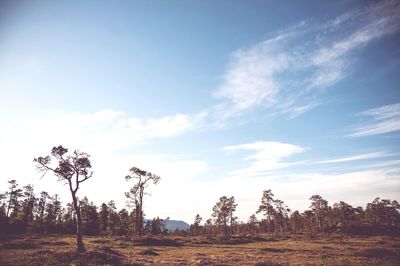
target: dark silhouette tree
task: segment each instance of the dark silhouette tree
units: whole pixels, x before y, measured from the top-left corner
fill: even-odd
[[[46,202],[49,197],[49,194],[47,192],[43,191],[42,191],[40,195],[39,201],[38,204],[38,217],[40,226],[42,226],[43,222],[46,205]]]
[[[266,218],[267,219],[268,227],[268,231],[271,232],[271,221],[276,212],[275,208],[274,207],[274,195],[270,189],[268,190],[263,191],[263,195],[261,201],[261,203],[257,212],[258,213],[262,212]]]
[[[144,217],[143,212],[143,198],[145,194],[145,188],[148,186],[149,182],[156,184],[161,180],[160,176],[151,173],[140,169],[136,167],[132,167],[130,170],[131,174],[126,176],[125,179],[128,181],[134,178],[137,182],[134,185],[130,190],[130,191],[125,193],[127,199],[131,201],[135,208],[134,223],[134,234],[139,238],[141,238]]]
[[[275,208],[276,210],[274,214],[275,219],[280,228],[280,232],[282,233],[284,229],[285,225],[285,221],[287,221],[290,210],[286,204],[281,200],[277,199],[278,200],[274,200]]]
[[[300,214],[297,210],[293,212],[290,217],[290,223],[292,231],[292,232],[296,234],[299,231],[303,228],[302,221],[303,220],[301,215]]]
[[[347,230],[349,229],[350,223],[355,217],[355,210],[352,206],[348,204],[343,201],[338,202],[340,203],[335,203],[332,210],[334,218],[343,225],[346,229]]]
[[[315,217],[316,222],[316,226],[318,230],[321,230],[324,225],[324,219],[326,214],[328,210],[328,202],[319,195],[314,195],[310,197],[311,203],[310,207]]]
[[[249,217],[248,224],[249,230],[252,235],[256,235],[257,233],[257,228],[258,222],[257,218],[255,214],[253,214]]]
[[[24,224],[27,225],[31,222],[33,221],[33,211],[35,206],[36,200],[34,193],[34,191],[33,186],[29,185],[23,186],[24,190],[23,194],[25,198],[23,202],[22,201],[23,218]]]
[[[219,201],[214,205],[213,210],[212,217],[214,217],[215,223],[218,227],[222,227],[223,231],[225,237],[227,237],[229,232],[228,229],[229,223],[231,230],[236,217],[233,216],[233,214],[236,209],[237,205],[233,196],[229,198],[225,196],[224,196],[219,199]]]
[[[85,249],[82,238],[82,221],[80,208],[78,202],[77,192],[81,183],[92,177],[93,172],[89,170],[92,168],[89,158],[90,156],[86,153],[76,150],[70,155],[68,154],[68,149],[61,146],[53,147],[51,151],[51,155],[35,158],[34,161],[36,164],[39,171],[43,172],[43,176],[49,171],[58,177],[59,181],[67,182],[72,198],[73,206],[77,220],[77,252],[80,253],[85,251]],[[52,159],[57,160],[53,165]]]
[[[195,235],[199,235],[201,232],[202,228],[201,224],[202,220],[202,218],[198,213],[195,217],[194,223],[190,226],[190,231]]]
[[[9,182],[8,180],[9,186],[9,192],[6,192],[6,196],[8,196],[8,200],[6,216],[8,217],[12,216],[16,216],[18,209],[19,205],[19,201],[18,200],[23,194],[22,195],[22,190],[18,188],[18,182],[17,184],[16,180],[10,180]],[[12,210],[12,215],[10,215],[10,210]]]
[[[109,213],[108,206],[104,203],[103,202],[100,208],[99,217],[100,222],[99,229],[101,233],[103,233],[107,232],[108,228],[109,218]]]
[[[400,227],[400,204],[395,200],[392,201],[388,199],[381,199],[377,196],[372,202],[367,204],[367,207],[365,212],[367,220],[374,225],[382,225],[396,227]]]

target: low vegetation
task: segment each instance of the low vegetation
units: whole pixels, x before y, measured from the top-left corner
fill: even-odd
[[[350,236],[339,234],[319,234],[312,236],[305,234],[299,234],[295,236],[288,235],[272,238],[268,235],[262,235],[256,239],[243,237],[245,241],[230,242],[224,243],[217,237],[195,236],[166,236],[154,238],[144,238],[139,241],[110,237],[86,236],[86,252],[80,254],[75,251],[75,240],[72,235],[68,236],[53,235],[33,237],[24,235],[13,239],[2,239],[0,253],[0,265],[96,265],[100,264],[123,265],[399,265],[400,259],[399,237],[381,236],[366,237],[362,236]],[[68,244],[65,245],[56,245],[60,242]]]

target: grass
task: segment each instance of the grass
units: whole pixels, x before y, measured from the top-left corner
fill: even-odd
[[[125,238],[109,237],[85,237],[84,241],[88,251],[81,255],[77,255],[75,251],[75,236],[53,236],[44,237],[26,236],[0,241],[0,265],[141,265],[297,265],[400,265],[400,238],[383,236],[363,237],[340,235],[318,235],[310,237],[306,235],[288,236],[272,239],[267,236],[263,236],[256,238],[236,237],[227,241],[217,237],[182,237],[146,238],[142,240],[133,242]]]

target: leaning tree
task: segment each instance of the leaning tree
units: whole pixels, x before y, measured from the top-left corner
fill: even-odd
[[[89,158],[90,156],[86,153],[75,150],[72,154],[68,154],[68,149],[61,146],[53,147],[51,151],[51,155],[35,158],[34,161],[36,164],[39,171],[43,172],[43,176],[49,171],[59,178],[57,179],[66,183],[69,187],[73,202],[73,208],[74,208],[77,220],[77,249],[78,253],[84,252],[85,249],[82,238],[82,218],[77,196],[77,192],[81,183],[92,177],[93,172],[89,170],[92,168]]]
[[[133,230],[135,234],[140,239],[142,231],[143,225],[143,198],[145,194],[145,189],[148,185],[149,182],[153,182],[153,184],[157,184],[160,180],[160,176],[151,173],[140,169],[136,167],[132,167],[130,170],[131,174],[126,176],[125,179],[128,181],[132,179],[136,179],[136,182],[129,192],[124,193],[134,208],[134,215]]]

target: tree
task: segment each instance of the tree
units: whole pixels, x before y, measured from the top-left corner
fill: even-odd
[[[206,220],[204,224],[204,226],[205,230],[208,235],[211,235],[213,231],[213,228],[212,219],[210,218]]]
[[[353,207],[343,201],[338,202],[340,203],[335,203],[333,206],[333,210],[334,216],[338,221],[339,222],[348,230],[350,225],[351,220],[353,220],[355,215],[355,211]]]
[[[118,229],[119,223],[119,217],[117,211],[116,211],[117,209],[113,200],[110,200],[107,205],[109,213],[108,224],[109,229],[112,234],[115,234]]]
[[[82,236],[82,221],[80,208],[78,202],[77,192],[81,183],[92,177],[93,172],[90,171],[91,167],[91,163],[89,159],[90,156],[86,153],[76,150],[70,155],[68,155],[68,149],[61,146],[53,147],[51,151],[51,155],[35,158],[34,161],[39,171],[43,172],[43,176],[49,171],[56,175],[59,180],[67,183],[72,197],[73,206],[77,220],[77,252],[80,253],[85,251]],[[57,160],[53,166],[52,159]]]
[[[167,230],[165,225],[167,220],[170,218],[162,219],[161,220],[158,216],[157,218],[153,218],[150,224],[150,233],[153,235],[159,235],[167,233],[168,230]]]
[[[400,204],[395,200],[392,201],[387,199],[380,199],[378,196],[372,203],[368,203],[365,213],[367,219],[371,224],[376,225],[384,225],[394,227],[400,227]]]
[[[39,221],[41,227],[43,226],[43,222],[44,214],[46,206],[46,202],[49,197],[49,194],[47,192],[43,191],[42,191],[40,195],[39,201],[38,204],[38,217],[37,217]]]
[[[201,230],[201,224],[202,218],[198,213],[195,217],[194,223],[191,225],[190,230],[193,234],[197,235],[200,234]]]
[[[236,219],[237,218],[233,216],[233,214],[236,209],[237,205],[233,196],[229,198],[223,195],[215,205],[213,209],[212,217],[214,217],[215,223],[218,227],[222,227],[224,235],[226,238],[228,235],[228,226],[230,223],[230,228],[232,229],[233,228],[233,224]]]
[[[9,188],[10,191],[5,194],[10,198],[8,200],[6,216],[8,217],[12,216],[15,217],[17,213],[19,207],[19,203],[18,199],[23,195],[22,192],[22,190],[18,188],[18,184],[17,184],[16,180],[12,180],[8,181],[9,185],[10,185]],[[10,215],[10,210],[14,210],[13,211]]]
[[[292,231],[296,234],[303,226],[302,225],[302,218],[299,212],[297,210],[293,212],[290,217],[290,222]]]
[[[135,207],[135,211],[134,232],[140,239],[143,227],[143,198],[145,193],[145,189],[148,185],[149,182],[153,182],[153,184],[157,184],[160,180],[160,176],[151,173],[140,169],[136,167],[132,167],[130,170],[131,174],[126,176],[125,179],[128,181],[132,179],[136,179],[137,183],[130,189],[130,191],[125,193],[125,194],[129,201],[130,199]]]
[[[277,220],[277,224],[279,224],[281,233],[282,233],[285,225],[285,221],[288,219],[288,215],[290,211],[290,210],[287,205],[285,205],[283,201],[278,199],[274,201],[276,210],[275,213],[275,219]]]
[[[99,229],[101,233],[107,232],[108,228],[109,217],[109,213],[108,206],[104,203],[102,203],[99,214],[100,226],[99,224],[100,228]]]
[[[25,198],[22,204],[23,214],[23,220],[26,226],[29,222],[30,224],[33,220],[33,210],[35,206],[36,200],[34,193],[33,186],[29,185],[23,186],[24,190],[23,194]]]
[[[263,212],[265,217],[267,218],[268,227],[268,231],[271,231],[271,221],[276,211],[273,204],[274,204],[274,198],[273,200],[274,195],[270,189],[268,190],[263,191],[263,195],[261,201],[261,203],[257,212],[258,213]]]
[[[319,230],[321,230],[324,224],[324,217],[328,209],[328,202],[319,195],[314,195],[310,197],[311,203],[310,207],[313,212],[313,213],[315,216],[317,228]]]
[[[257,218],[255,214],[253,214],[249,217],[248,224],[248,228],[252,235],[256,235],[257,231],[257,225],[258,223]]]
[[[95,235],[98,233],[99,225],[97,209],[93,202],[89,202],[88,198],[84,197],[80,202],[80,206],[82,218],[83,233],[91,235]]]

